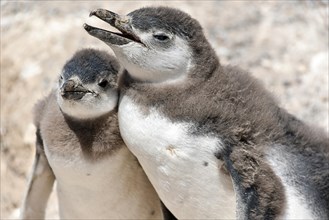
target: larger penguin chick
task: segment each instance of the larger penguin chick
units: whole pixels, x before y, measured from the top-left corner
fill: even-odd
[[[101,8],[90,13],[98,17],[118,29],[122,33],[116,33],[84,25],[89,34],[98,38],[110,46],[126,70],[122,80],[122,90],[119,108],[119,123],[123,138],[128,147],[137,157],[161,199],[176,217],[184,219],[198,218],[229,219],[236,217],[240,219],[272,219],[276,218],[291,219],[329,219],[329,138],[322,132],[308,126],[279,107],[273,98],[258,81],[239,68],[221,65],[214,51],[205,37],[199,23],[181,10],[163,7],[147,7],[133,11],[124,17]]]
[[[119,66],[115,58],[104,52],[92,49],[84,49],[76,53],[65,65],[59,79],[58,87],[36,105],[34,116],[37,129],[36,138],[36,154],[27,192],[22,210],[22,219],[42,219],[45,215],[46,204],[54,182],[57,181],[57,192],[59,204],[59,214],[61,219],[157,219],[162,218],[161,213],[160,202],[157,195],[138,162],[123,143],[119,131],[117,117],[118,88],[117,82]]]

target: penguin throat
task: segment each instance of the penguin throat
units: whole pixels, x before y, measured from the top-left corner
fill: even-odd
[[[163,77],[152,77],[155,75],[149,75],[149,77],[140,77],[139,75],[131,74],[129,71],[128,73],[129,75],[132,80],[139,83],[156,84],[172,84],[181,83],[185,81],[187,77],[186,75],[180,75],[167,78]]]
[[[126,68],[126,75],[129,75],[131,81],[133,81],[138,83],[159,84],[170,85],[180,83],[182,83],[186,81],[190,74],[191,66],[190,62],[188,62],[184,68],[181,68],[177,70],[162,70],[164,71],[159,70],[136,68],[136,66],[132,66],[128,64],[124,65]]]

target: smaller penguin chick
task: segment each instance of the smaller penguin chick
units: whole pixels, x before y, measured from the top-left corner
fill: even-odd
[[[92,50],[83,50],[77,53],[76,53],[74,57],[66,63],[60,76],[59,83],[59,92],[57,94],[57,100],[61,110],[66,114],[72,118],[87,119],[95,118],[105,114],[113,110],[117,106],[118,98],[117,74],[119,69],[119,66],[115,58],[110,56],[104,52]]]
[[[36,137],[36,155],[22,209],[21,219],[44,219],[47,202],[56,179],[57,185],[57,192],[59,207],[59,218],[67,219],[161,219],[160,200],[137,160],[124,144],[119,131],[117,116],[118,88],[117,80],[120,67],[115,58],[102,51],[91,49],[84,49],[76,53],[65,65],[59,78],[58,87],[36,105],[34,111],[34,122],[37,128]]]

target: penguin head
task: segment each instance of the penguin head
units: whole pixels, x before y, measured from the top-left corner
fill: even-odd
[[[74,118],[83,119],[92,119],[103,115],[111,111],[116,108],[118,100],[118,87],[117,82],[119,66],[115,58],[102,51],[91,49],[84,49],[75,53],[71,59],[67,61],[63,68],[62,72],[59,78],[58,85],[57,100],[61,110],[66,114]]]
[[[93,15],[103,20],[122,32],[120,34],[90,26],[86,24],[84,26],[85,30],[91,35],[101,40],[110,46],[118,59],[132,77],[142,81],[157,82],[176,81],[187,77],[195,65],[202,65],[203,60],[212,49],[205,37],[199,22],[180,10],[166,7],[146,7],[134,11],[125,16],[121,16],[113,12],[102,9],[95,10],[90,13],[91,17]]]

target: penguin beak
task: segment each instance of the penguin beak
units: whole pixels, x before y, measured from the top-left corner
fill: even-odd
[[[113,12],[103,9],[98,9],[91,12],[89,16],[95,16],[106,22],[120,31],[122,33],[117,33],[98,28],[91,26],[87,24],[84,24],[84,29],[91,35],[101,40],[110,46],[115,45],[123,45],[127,44],[131,42],[135,42],[145,45],[141,41],[139,37],[135,34],[133,30],[130,22],[130,18],[125,16],[121,16]]]
[[[72,80],[68,80],[64,82],[60,89],[61,96],[65,99],[72,100],[80,100],[86,93],[90,92],[90,91],[81,85]]]

